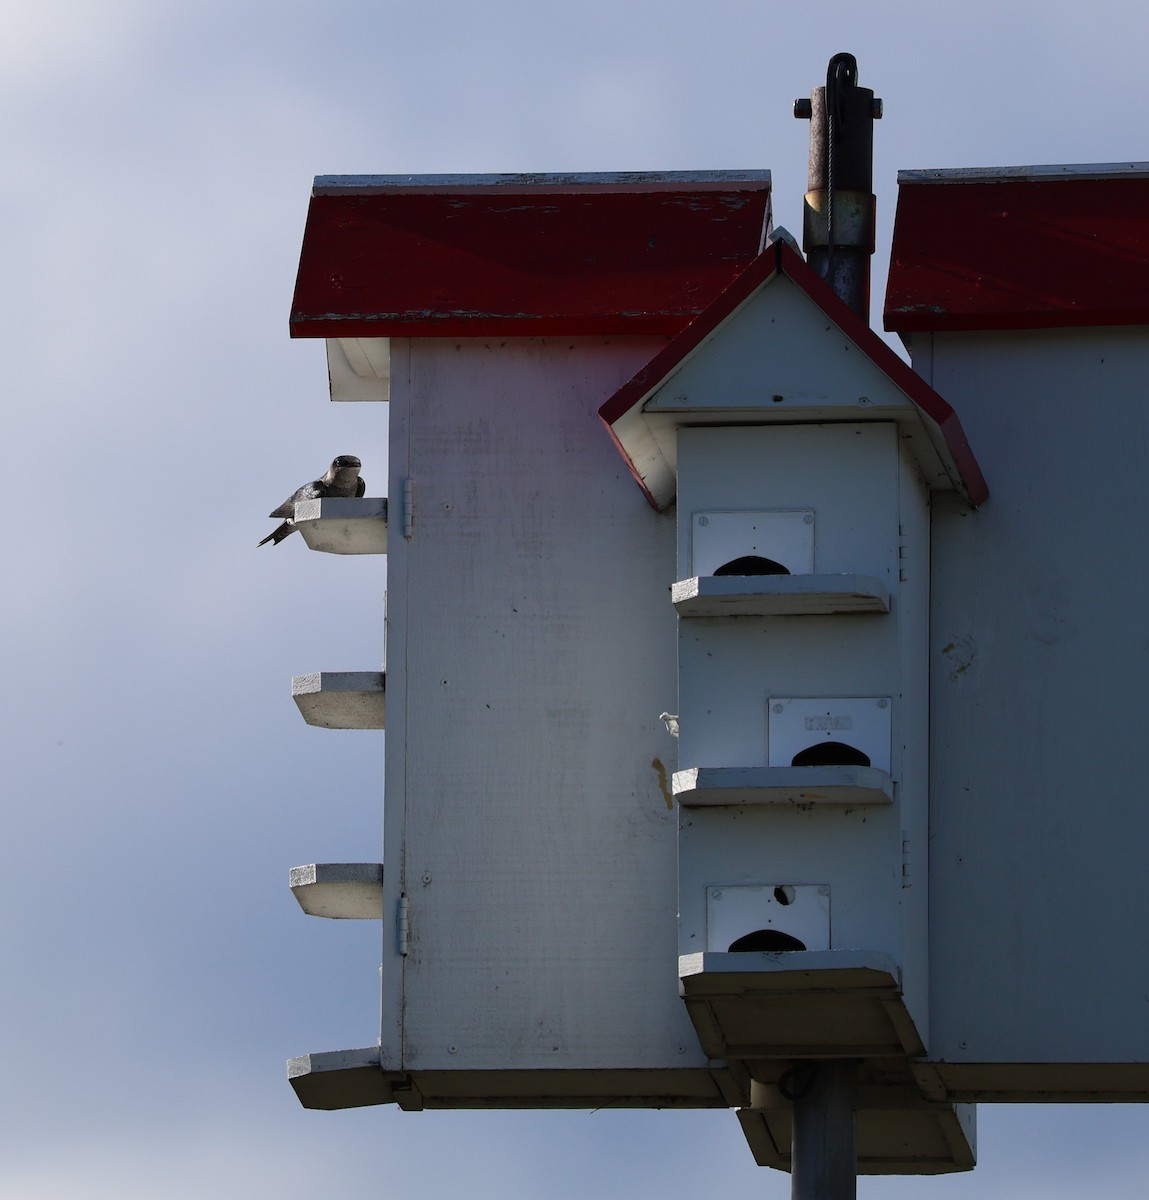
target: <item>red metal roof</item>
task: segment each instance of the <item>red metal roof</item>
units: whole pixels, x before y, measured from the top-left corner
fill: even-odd
[[[941,396],[856,315],[783,239],[768,244],[763,253],[693,322],[677,336],[600,408],[599,415],[654,507],[663,507],[645,483],[635,461],[635,448],[626,444],[618,429],[620,419],[645,401],[714,331],[778,273],[794,282],[914,405],[927,429],[948,457],[962,490],[972,505],[980,505],[988,497],[988,487],[956,413]]]
[[[769,228],[770,197],[769,171],[565,176],[462,176],[323,178],[316,180],[307,220],[291,318],[293,337],[674,334],[687,325],[760,251]]]
[[[899,192],[884,315],[885,328],[898,332],[1027,329],[1081,326],[1149,324],[1149,164],[1112,165],[899,173]]]

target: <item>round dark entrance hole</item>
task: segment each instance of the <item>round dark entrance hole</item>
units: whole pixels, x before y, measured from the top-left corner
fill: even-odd
[[[719,567],[714,572],[714,576],[752,576],[775,575],[789,575],[790,571],[783,565],[771,559],[756,555],[749,555],[734,559]]]
[[[847,766],[852,765],[868,767],[872,764],[870,758],[861,751],[844,743],[832,741],[817,743],[801,751],[793,757],[791,766]]]
[[[806,949],[805,944],[795,937],[776,929],[760,929],[742,936],[729,945],[729,952],[780,951],[802,951]]]

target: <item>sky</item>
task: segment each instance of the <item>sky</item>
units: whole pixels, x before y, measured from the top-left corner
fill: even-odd
[[[561,171],[771,169],[776,222],[800,232],[808,124],[792,119],[792,101],[823,82],[829,56],[847,49],[886,108],[874,135],[880,235],[873,290],[880,299],[899,169],[1146,160],[1148,10],[1140,0],[1095,0],[1087,15],[1066,0],[881,0],[801,6],[739,0],[584,0],[580,5],[332,0],[1,0],[0,72],[2,477],[12,485],[0,602],[5,687],[0,815],[0,1036],[2,1043],[0,1198],[237,1198],[293,1192],[485,1197],[688,1196],[703,1191],[787,1197],[788,1176],[756,1167],[731,1113],[404,1113],[392,1107],[323,1114],[301,1110],[285,1078],[284,1060],[300,1053],[369,1045],[377,1038],[378,927],[304,918],[286,886],[290,866],[375,858],[380,844],[383,734],[334,734],[302,725],[290,698],[289,677],[317,670],[369,670],[382,659],[382,560],[309,555],[298,539],[256,551],[270,509],[340,452],[360,455],[371,495],[386,488],[386,412],[376,405],[329,404],[321,344],[288,339],[287,317],[313,175]],[[1149,1114],[1137,1106],[980,1107],[978,1170],[939,1179],[862,1179],[859,1196],[1013,1199],[1143,1195],[1149,1173]],[[351,780],[350,794],[331,797],[331,779]]]

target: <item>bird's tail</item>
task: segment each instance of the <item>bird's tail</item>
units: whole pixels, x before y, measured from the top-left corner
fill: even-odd
[[[295,527],[291,521],[284,521],[257,544],[257,548],[270,542],[277,544],[293,532]]]

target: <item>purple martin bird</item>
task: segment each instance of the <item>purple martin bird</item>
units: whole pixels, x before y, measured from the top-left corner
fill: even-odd
[[[322,478],[302,485],[286,500],[268,515],[273,518],[286,518],[270,534],[259,542],[259,547],[269,542],[277,544],[295,531],[293,511],[296,502],[310,499],[363,497],[365,490],[365,482],[359,475],[362,463],[358,457],[351,455],[341,455],[335,458]]]

